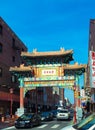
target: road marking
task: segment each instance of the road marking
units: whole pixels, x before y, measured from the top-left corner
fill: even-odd
[[[43,128],[47,126],[47,124],[43,124],[45,125],[42,125],[36,128]]]
[[[2,130],[7,130],[15,128],[14,126],[10,127],[1,129]]]
[[[53,126],[50,128],[55,128],[59,127],[59,124],[57,124]]]

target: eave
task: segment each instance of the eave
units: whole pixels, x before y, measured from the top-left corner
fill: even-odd
[[[84,68],[85,70],[87,67],[87,65],[85,64],[80,64],[76,63],[72,65],[68,64],[64,66],[65,71],[66,69],[69,70],[76,70]]]
[[[85,64],[80,64],[80,65],[77,63],[76,63],[72,65],[68,65],[64,66],[64,75],[81,75],[86,71],[87,67],[87,65]]]
[[[21,76],[25,76],[28,77],[32,75],[33,71],[32,67],[30,66],[24,66],[23,64],[21,65],[19,66],[21,67],[14,66],[16,67],[10,67],[9,71],[13,74],[19,77]]]
[[[35,49],[32,53],[26,52],[22,52],[21,55],[23,59],[24,59],[27,64],[28,65],[39,64],[43,63],[41,64],[50,64],[48,63],[52,64],[57,63],[62,63],[60,64],[65,63],[70,63],[68,62],[73,61],[73,50],[65,50],[62,48],[61,47],[60,51],[45,52],[37,52]]]
[[[32,71],[32,67],[30,66],[28,66],[20,65],[20,67],[14,66],[16,67],[10,67],[10,69],[9,71],[13,72],[11,71],[18,72],[27,72]]]
[[[65,56],[71,54],[73,54],[73,50],[68,50],[60,49],[60,51],[55,51],[43,52],[39,52],[35,50],[32,51],[34,52],[22,52],[21,55],[23,57],[32,57],[30,58],[35,57],[43,57],[47,56],[45,57],[52,56]]]

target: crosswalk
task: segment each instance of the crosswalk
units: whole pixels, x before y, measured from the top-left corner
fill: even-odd
[[[55,129],[59,127],[60,125],[61,124],[56,124],[52,126],[51,125],[51,129]],[[47,127],[48,125],[49,124],[44,124],[38,127],[37,128],[41,129]]]
[[[36,127],[40,129],[41,127],[41,129],[46,127],[47,126],[49,125],[47,124],[43,124],[45,125],[42,125],[38,127]]]
[[[66,123],[67,125],[68,123],[64,121],[65,122],[57,122],[53,121],[55,122],[51,121],[53,122],[49,122],[47,123],[45,122],[40,125],[41,126],[36,126],[31,129],[36,130],[34,129],[38,130],[42,129],[43,130],[51,130],[49,129],[54,130],[56,129],[57,130],[62,130],[65,125],[66,127]],[[16,130],[15,126],[11,126],[13,127],[10,127],[2,129],[0,130]],[[20,130],[22,130],[21,128]],[[25,130],[26,130],[26,129],[25,128]]]
[[[60,124],[57,124],[55,125],[50,128],[54,128],[54,129],[60,126],[58,125]]]
[[[43,125],[36,127],[36,129],[44,129],[50,125],[48,124],[43,124]],[[51,129],[57,129],[60,125],[61,124],[56,124],[50,127],[48,128]],[[15,130],[15,127],[13,125],[12,127],[1,129],[4,130],[13,130],[14,129]],[[33,128],[35,129],[35,127]],[[21,130],[21,129],[20,128],[20,130]]]

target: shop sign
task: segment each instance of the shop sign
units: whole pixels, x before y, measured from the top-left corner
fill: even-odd
[[[95,88],[95,52],[94,51],[90,51],[90,86],[93,88]]]
[[[46,70],[42,70],[42,75],[52,75],[50,76],[55,75],[56,75],[56,69],[50,69]]]

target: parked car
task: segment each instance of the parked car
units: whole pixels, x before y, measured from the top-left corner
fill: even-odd
[[[58,111],[56,116],[57,120],[70,119],[70,111],[69,113],[68,109],[63,109]]]
[[[58,110],[53,110],[51,111],[53,114],[54,119],[55,118],[57,114]]]
[[[33,113],[26,113],[24,114],[18,118],[15,122],[15,127],[18,128],[23,128],[32,127],[36,125],[40,125],[41,123],[41,116],[39,114]]]
[[[62,110],[63,108],[63,106],[58,106],[57,110]]]
[[[80,121],[80,122],[73,125],[70,125],[61,129],[62,130],[95,130],[95,113],[92,114],[88,116],[84,119]]]
[[[41,116],[41,120],[44,121],[49,121],[53,120],[53,113],[51,112],[43,112],[39,115]]]
[[[74,109],[73,108],[69,108],[68,110],[70,113],[70,119],[73,119],[74,113]]]

